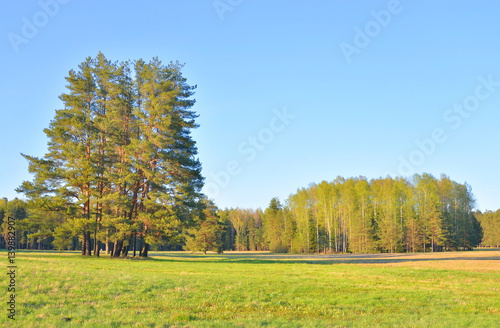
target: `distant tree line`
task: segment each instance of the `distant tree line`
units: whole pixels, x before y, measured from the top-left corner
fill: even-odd
[[[500,209],[495,212],[489,211],[482,213],[478,211],[475,214],[481,225],[484,233],[482,241],[480,245],[486,247],[493,247],[500,248]]]
[[[196,251],[262,251],[304,253],[426,252],[452,250],[469,250],[476,246],[500,247],[500,211],[489,212],[472,211],[475,202],[469,185],[457,183],[442,175],[439,180],[428,174],[414,176],[411,180],[400,178],[384,178],[369,180],[362,177],[345,179],[340,177],[331,182],[324,181],[298,190],[282,204],[276,197],[272,199],[267,209],[218,209],[213,202],[203,199],[198,210],[194,212],[190,226],[176,229],[168,239],[160,239],[151,246],[156,250],[177,250],[186,249]],[[67,222],[63,214],[28,207],[26,202],[16,199],[8,202],[0,199],[0,216],[3,220],[6,214],[18,217],[18,244],[20,248],[41,249],[81,249],[84,244],[81,236],[61,233],[60,223]],[[125,243],[125,256],[134,249],[134,243]]]

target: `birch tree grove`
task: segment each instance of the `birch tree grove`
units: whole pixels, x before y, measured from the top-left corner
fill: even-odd
[[[498,229],[492,214],[473,213],[474,199],[470,186],[453,181],[444,175],[439,179],[425,173],[408,179],[400,177],[394,178],[390,177],[368,180],[364,177],[348,178],[338,177],[332,182],[323,181],[298,190],[287,199],[283,207],[277,198],[271,200],[268,208],[261,214],[263,225],[258,230],[248,230],[244,213],[260,213],[249,210],[234,209],[225,211],[233,223],[233,231],[235,242],[225,249],[256,250],[247,246],[239,240],[252,240],[256,234],[265,237],[259,245],[260,249],[278,252],[323,253],[414,252],[430,252],[463,249],[467,250],[477,246],[482,242],[483,230],[476,216],[492,229],[485,234],[488,238],[488,245],[495,245],[497,238],[494,231]]]
[[[100,52],[96,58],[88,58],[80,65],[78,71],[71,70],[67,79],[67,92],[59,96],[65,107],[56,111],[56,115],[45,132],[49,140],[49,152],[42,158],[23,155],[29,162],[29,171],[35,175],[33,181],[26,181],[17,189],[26,195],[34,207],[47,211],[56,211],[65,215],[61,225],[66,227],[67,234],[60,233],[60,238],[67,238],[72,234],[81,236],[82,255],[98,255],[102,245],[113,256],[127,255],[129,250],[138,251],[140,256],[148,256],[149,245],[161,243],[179,234],[193,219],[200,203],[203,180],[196,145],[190,135],[191,130],[197,127],[195,120],[197,116],[190,108],[195,104],[191,97],[195,87],[189,86],[181,73],[182,64],[174,63],[164,65],[157,57],[147,63],[142,60],[131,62],[110,62]]]
[[[481,245],[487,247],[493,247],[500,248],[500,210],[494,211],[496,212],[490,211],[486,211],[485,213],[477,212],[474,214],[477,216],[483,230],[484,236],[482,240]]]
[[[339,177],[332,182],[323,181],[318,185],[313,184],[307,189],[299,189],[296,194],[292,194],[287,201],[292,218],[297,223],[293,243],[310,247],[295,248],[291,251],[306,252],[313,250],[317,252],[350,252],[355,253],[378,252],[413,252],[420,251],[427,252],[457,249],[470,249],[480,244],[482,234],[481,227],[473,213],[474,199],[470,187],[466,184],[458,184],[443,175],[440,180],[428,174],[416,175],[410,180],[399,177],[395,178],[387,177],[368,181],[363,177],[346,179]],[[311,225],[317,235],[318,245],[311,248]]]

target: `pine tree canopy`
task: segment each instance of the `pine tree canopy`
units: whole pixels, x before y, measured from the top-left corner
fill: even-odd
[[[65,212],[66,222],[74,232],[82,235],[84,255],[91,255],[91,238],[94,238],[94,255],[99,253],[99,241],[115,242],[114,256],[118,256],[126,244],[139,237],[144,248],[145,257],[149,246],[177,233],[192,221],[193,213],[199,206],[203,179],[195,141],[191,138],[191,131],[199,126],[195,121],[197,114],[190,109],[196,101],[191,98],[196,87],[188,85],[181,72],[182,65],[177,62],[172,62],[165,66],[157,57],[148,62],[141,60],[120,62],[111,62],[101,52],[94,58],[89,57],[66,77],[67,91],[59,97],[65,107],[57,110],[54,118],[45,132],[48,138],[48,153],[42,158],[23,155],[29,162],[29,170],[34,176],[33,181],[25,181],[18,190],[26,195],[36,207]]]

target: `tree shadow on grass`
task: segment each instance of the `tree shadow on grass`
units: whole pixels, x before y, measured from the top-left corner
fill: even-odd
[[[484,252],[470,251],[465,252],[435,253],[397,253],[393,254],[385,253],[361,254],[283,254],[254,252],[242,253],[210,254],[204,255],[200,253],[174,252],[151,252],[149,258],[113,258],[108,255],[104,255],[99,258],[102,260],[132,260],[158,262],[173,262],[219,264],[237,263],[246,264],[319,264],[323,265],[344,264],[392,264],[412,262],[463,261],[500,261],[500,249],[490,249],[492,254],[484,255]],[[43,258],[60,258],[61,256],[74,257],[91,260],[97,258],[93,257],[81,257],[79,252],[35,251],[20,250],[18,255],[22,257],[22,253],[36,256],[37,253],[43,253]]]
[[[439,255],[433,257],[433,253],[375,254],[346,254],[324,255],[306,255],[254,254],[243,255],[241,254],[210,254],[206,255],[198,254],[189,254],[183,253],[175,254],[171,253],[167,254],[151,254],[155,261],[175,262],[234,263],[263,264],[319,264],[323,265],[342,264],[389,264],[394,263],[417,262],[454,261],[469,261],[473,260],[480,261],[500,261],[500,251],[497,256],[474,256],[469,253],[461,255],[454,252],[454,256],[442,256],[447,253],[438,253]]]

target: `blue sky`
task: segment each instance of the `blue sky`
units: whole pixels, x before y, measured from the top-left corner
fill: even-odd
[[[214,0],[200,1],[109,1],[43,0],[4,2],[0,22],[0,67],[1,146],[2,151],[0,197],[16,198],[15,188],[28,179],[27,164],[19,153],[44,156],[47,141],[43,132],[61,104],[57,97],[65,91],[65,76],[88,56],[94,57],[100,50],[111,60],[150,59],[156,55],[165,62],[177,60],[186,64],[183,71],[189,83],[198,85],[194,110],[198,112],[200,128],[193,132],[206,180],[206,191],[219,207],[266,207],[273,196],[284,200],[290,194],[312,182],[362,175],[371,178],[428,172],[438,177],[444,172],[457,182],[471,184],[480,210],[500,208],[500,148],[500,92],[500,3],[492,1],[313,1]]]

